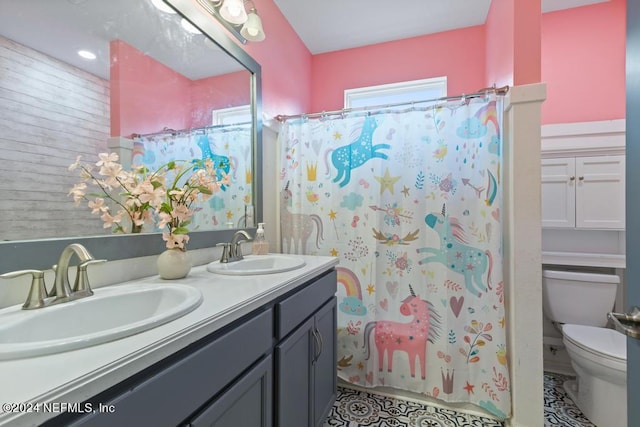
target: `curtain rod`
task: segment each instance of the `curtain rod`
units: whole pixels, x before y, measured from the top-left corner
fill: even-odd
[[[319,117],[349,113],[357,111],[370,110],[378,110],[406,105],[416,104],[428,102],[439,102],[457,99],[462,99],[478,97],[491,93],[502,96],[506,95],[509,90],[509,85],[497,88],[494,84],[494,86],[481,89],[474,93],[443,97],[425,100],[403,102],[365,107],[346,108],[344,109],[305,114],[289,115],[278,115],[274,117],[278,121],[283,122],[289,119],[298,118],[302,118]]]
[[[171,129],[166,127],[160,131],[146,134],[142,134],[132,133],[131,136],[133,138],[139,138],[167,134],[172,136],[176,136],[190,133],[211,130],[216,130],[231,131],[239,129],[243,129],[243,126],[251,125],[251,122],[240,122],[240,123],[213,125],[202,127],[188,129],[178,130]]]

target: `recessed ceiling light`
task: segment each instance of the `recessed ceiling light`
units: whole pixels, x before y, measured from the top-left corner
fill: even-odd
[[[170,6],[163,2],[163,0],[151,0],[152,4],[158,9],[163,12],[171,14],[175,14],[176,12]]]
[[[202,34],[199,30],[188,21],[182,17],[181,22],[181,26],[188,32],[194,34]]]
[[[80,50],[77,52],[80,57],[81,57],[88,60],[95,60],[97,56],[93,52],[86,50]]]

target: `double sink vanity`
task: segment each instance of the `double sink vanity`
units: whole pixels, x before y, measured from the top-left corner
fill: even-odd
[[[232,264],[215,262],[194,268],[185,279],[166,281],[155,276],[96,289],[94,295],[49,307],[27,310],[14,306],[0,310],[0,376],[4,385],[0,389],[0,425],[91,426],[135,425],[172,426],[321,426],[335,400],[336,388],[336,258],[269,254],[265,256],[249,256]]]

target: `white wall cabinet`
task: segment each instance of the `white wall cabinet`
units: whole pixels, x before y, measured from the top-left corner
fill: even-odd
[[[620,155],[603,156],[550,158],[542,158],[542,228],[618,229],[625,229],[625,155]]]

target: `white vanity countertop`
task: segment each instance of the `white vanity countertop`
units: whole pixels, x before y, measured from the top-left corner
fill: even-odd
[[[189,285],[200,289],[204,297],[201,306],[184,316],[154,329],[108,343],[62,353],[16,360],[0,361],[0,404],[17,404],[58,403],[63,404],[80,403],[131,376],[171,354],[204,337],[310,280],[318,274],[335,266],[339,262],[336,257],[299,256],[305,259],[306,265],[299,269],[282,273],[252,276],[226,276],[207,272],[205,266],[194,267],[186,278],[166,283]],[[50,418],[57,416],[60,412],[5,413],[0,405],[0,425],[23,426],[35,426]],[[163,282],[158,276],[154,276],[126,283],[157,283],[161,287]],[[117,316],[117,306],[113,313]]]

